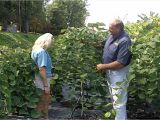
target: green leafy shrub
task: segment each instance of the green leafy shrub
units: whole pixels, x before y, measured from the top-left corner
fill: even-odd
[[[69,96],[70,94],[69,100],[73,102],[75,102],[80,95],[87,96],[88,93],[88,97],[82,97],[80,101],[81,106],[84,110],[88,108],[94,108],[102,103],[106,95],[106,85],[104,79],[101,74],[101,73],[96,71],[96,65],[101,62],[102,51],[103,47],[100,47],[101,43],[104,39],[104,37],[106,37],[107,32],[97,31],[97,32],[92,29],[85,27],[83,28],[71,28],[67,30],[65,34],[60,36],[55,40],[54,47],[51,51],[52,51],[54,58],[55,73],[58,76],[56,81],[55,88],[55,90],[57,86],[59,88],[58,91],[62,89],[63,85],[68,85],[70,90]],[[61,93],[61,91],[58,92]]]

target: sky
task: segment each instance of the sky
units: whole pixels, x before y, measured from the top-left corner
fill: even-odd
[[[90,15],[88,16],[86,20],[86,24],[89,23],[102,22],[106,24],[107,27],[109,23],[112,19],[120,17],[124,22],[125,23],[128,21],[132,22],[136,22],[139,19],[138,15],[140,15],[143,13],[147,15],[149,15],[150,11],[152,11],[159,14],[160,16],[160,0],[88,0],[88,4],[87,9]]]

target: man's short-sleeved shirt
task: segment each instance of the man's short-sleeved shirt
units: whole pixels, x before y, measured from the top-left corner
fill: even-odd
[[[129,64],[131,60],[132,55],[130,51],[131,41],[128,35],[124,32],[122,32],[117,38],[113,38],[113,37],[111,34],[108,39],[108,41],[107,39],[104,47],[103,58],[103,63],[106,64],[116,61],[117,61],[124,65],[125,66]]]
[[[33,50],[31,54],[31,57],[35,62],[38,67],[38,68],[45,67],[46,69],[46,74],[47,78],[52,77],[51,68],[52,70],[52,63],[51,58],[46,50],[45,50],[41,48],[37,50]]]

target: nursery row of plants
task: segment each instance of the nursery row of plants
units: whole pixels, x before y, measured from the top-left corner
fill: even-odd
[[[102,41],[107,37],[108,33],[98,26],[97,25],[96,30],[92,27],[74,28],[69,28],[65,31],[62,32],[65,34],[55,37],[54,43],[52,47],[49,51],[52,57],[54,68],[54,77],[51,83],[51,89],[53,97],[58,101],[60,101],[64,99],[62,92],[63,87],[67,85],[69,89],[67,100],[75,103],[80,96],[82,96],[79,103],[83,112],[89,109],[95,109],[100,110],[104,113],[104,117],[109,118],[114,114],[111,103],[107,103],[106,101],[109,97],[107,84],[103,73],[96,71],[96,64],[101,63],[101,60],[103,48],[101,45]],[[160,16],[153,14],[149,16],[142,15],[140,20],[135,23],[127,23],[125,28],[131,36],[133,43],[132,49],[133,57],[129,77],[130,85],[128,89],[129,95],[127,109],[129,118],[159,118],[160,114],[160,105],[158,101],[160,100],[160,50]],[[14,115],[21,115],[27,117],[31,117],[35,118],[39,117],[39,112],[38,114],[35,109],[38,101],[39,92],[36,90],[33,82],[35,69],[34,68],[34,64],[30,57],[31,48],[34,41],[39,35],[15,33],[6,33],[0,32],[0,45],[1,47],[0,54],[0,116],[3,117],[11,114]]]

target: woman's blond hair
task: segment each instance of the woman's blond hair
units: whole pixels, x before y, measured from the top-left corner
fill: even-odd
[[[39,37],[38,38],[35,42],[32,48],[32,50],[36,50],[42,48],[46,50],[46,48],[47,50],[49,46],[50,47],[52,42],[53,36],[51,33],[46,33],[44,34]]]

